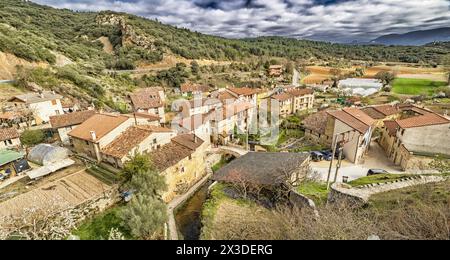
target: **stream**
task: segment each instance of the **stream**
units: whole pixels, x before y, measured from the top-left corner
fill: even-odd
[[[185,202],[180,208],[176,210],[175,214],[175,218],[178,230],[182,235],[184,240],[199,240],[201,232],[201,213],[203,205],[207,198],[208,194],[208,188],[211,183],[212,182],[208,181]]]

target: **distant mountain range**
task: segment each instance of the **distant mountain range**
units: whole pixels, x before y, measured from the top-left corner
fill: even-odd
[[[375,39],[369,42],[371,44],[394,45],[400,45],[419,46],[434,42],[441,42],[450,41],[450,27],[444,27],[446,28],[441,28],[429,30],[414,31],[403,34],[395,34],[385,35]]]

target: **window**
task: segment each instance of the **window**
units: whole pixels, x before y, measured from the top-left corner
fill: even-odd
[[[87,141],[84,142],[86,143],[84,144],[89,145],[89,142]]]
[[[51,101],[53,106],[57,105],[57,101],[55,100],[53,100]]]
[[[188,159],[189,157],[189,160],[192,160],[192,155],[189,155]]]
[[[7,140],[7,142],[10,146],[11,145],[13,144],[12,140]]]
[[[183,168],[182,166],[180,170],[182,174],[183,172],[184,174],[185,170],[184,165]]]
[[[155,144],[157,143],[157,139],[155,137],[153,140],[154,145]]]
[[[405,129],[402,129],[401,134],[402,135],[404,135]]]
[[[55,110],[55,114],[58,115],[60,115],[60,111],[59,110]]]

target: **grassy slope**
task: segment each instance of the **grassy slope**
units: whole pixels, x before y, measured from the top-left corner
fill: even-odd
[[[119,216],[119,213],[122,207],[113,207],[99,214],[92,218],[87,220],[78,227],[72,234],[79,236],[81,240],[104,240],[108,239],[110,232],[112,228],[116,228],[128,239],[132,238],[129,232],[121,226],[122,221]]]
[[[399,78],[394,80],[393,87],[392,91],[397,94],[416,95],[420,95],[422,94],[427,95],[431,95],[437,91],[438,91],[440,87],[447,86],[447,83],[445,82],[434,81],[425,79],[413,79]]]

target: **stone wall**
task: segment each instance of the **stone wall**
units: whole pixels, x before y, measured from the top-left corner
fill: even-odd
[[[393,190],[405,188],[417,185],[437,182],[441,182],[446,180],[444,177],[431,175],[427,176],[421,175],[411,175],[413,176],[404,179],[400,179],[385,183],[375,184],[370,184],[358,187],[351,187],[350,185],[341,183],[336,183],[332,185],[329,197],[329,202],[337,202],[345,200],[353,203],[357,203],[366,204],[369,200],[371,196],[378,193],[387,192]]]
[[[98,213],[99,213],[105,210],[120,201],[118,189],[115,185],[108,190],[98,196],[91,199],[72,208],[68,209],[77,223],[80,223],[86,219],[91,217]]]

